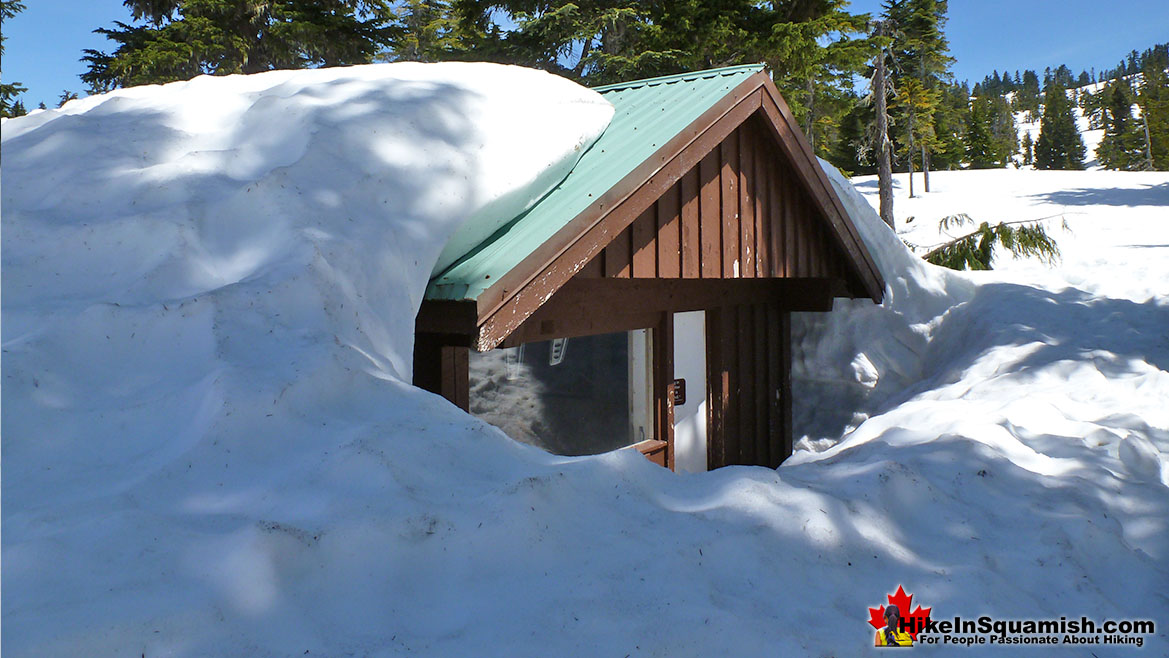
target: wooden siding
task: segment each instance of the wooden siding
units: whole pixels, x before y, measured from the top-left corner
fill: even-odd
[[[836,278],[845,283],[847,255],[837,246],[816,203],[792,171],[759,118],[751,117],[697,163],[617,236],[576,276],[580,278],[692,278],[715,279],[748,278]]]
[[[729,306],[707,311],[707,369],[709,400],[708,464],[711,469],[733,464],[777,467],[792,451],[790,359],[790,315],[772,303]]]

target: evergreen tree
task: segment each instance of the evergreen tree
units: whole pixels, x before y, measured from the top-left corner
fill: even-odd
[[[1084,169],[1085,147],[1076,125],[1071,103],[1063,86],[1053,81],[1045,90],[1044,105],[1039,137],[1036,141],[1034,149],[1035,166],[1039,169]]]
[[[876,118],[876,135],[878,171],[879,216],[895,231],[895,221],[893,211],[891,154],[892,146],[888,126],[887,97],[891,87],[887,72],[887,49],[889,40],[886,35],[889,27],[887,21],[877,21],[874,25],[874,37],[879,49],[874,59],[874,72],[871,81],[871,92],[874,102]]]
[[[1038,75],[1033,70],[1026,70],[1023,75],[1021,83],[1013,100],[1013,109],[1017,112],[1028,112],[1027,121],[1033,121],[1039,114],[1039,107],[1040,89]]]
[[[966,159],[972,169],[979,169],[993,167],[998,165],[996,150],[994,143],[994,123],[993,110],[989,101],[986,97],[976,97],[972,100],[970,113],[966,124],[965,145]]]
[[[856,38],[865,30],[867,16],[848,13],[846,0],[782,0],[765,4],[746,0],[578,0],[458,0],[454,5],[464,21],[474,24],[483,37],[471,51],[476,58],[541,68],[592,85],[713,67],[762,62],[766,63],[797,120],[801,122],[818,155],[830,156],[840,121],[856,101],[851,80],[872,56],[874,48],[865,38]],[[508,24],[508,30],[496,29],[499,24]]]
[[[1024,133],[1022,140],[1021,148],[1023,159],[1023,163],[1025,166],[1029,166],[1033,164],[1033,141],[1029,131]]]
[[[909,175],[909,196],[914,198],[913,177],[913,163],[918,148],[924,153],[937,147],[937,141],[933,128],[933,116],[938,106],[939,94],[927,88],[915,77],[910,77],[903,80],[892,105],[900,121],[904,122],[903,137],[903,151],[906,156]]]
[[[1006,100],[1001,97],[995,97],[990,99],[991,130],[995,161],[998,166],[1007,166],[1019,148],[1017,127],[1014,121],[1014,117]]]
[[[27,113],[22,102],[16,100],[19,95],[28,90],[18,82],[12,83],[0,83],[0,117],[10,117],[21,116]],[[0,0],[0,55],[2,57],[4,48],[3,23],[25,9],[25,5],[19,0]]]
[[[941,87],[941,97],[934,115],[933,129],[936,143],[928,158],[929,164],[936,169],[953,169],[961,166],[965,159],[965,136],[970,110],[970,90],[963,85],[951,84]]]
[[[1079,103],[1082,113],[1088,121],[1090,131],[1105,128],[1104,95],[1103,91],[1094,94],[1086,90],[1079,95]]]
[[[387,61],[409,61],[432,62],[469,57],[470,51],[482,37],[474,28],[473,24],[461,20],[450,0],[407,0],[397,5],[397,28],[391,40],[389,52],[384,56]]]
[[[948,42],[943,33],[948,3],[943,0],[886,0],[884,7],[885,20],[893,27],[892,59],[895,65],[891,70],[894,87],[905,99],[894,104],[891,110],[898,129],[897,134],[898,150],[905,154],[907,167],[910,174],[910,190],[912,195],[914,160],[920,155],[926,192],[930,189],[928,175],[932,152],[939,146],[934,125],[934,118],[942,95],[941,90],[950,76],[949,67],[953,60],[948,54]]]
[[[113,88],[186,79],[202,74],[256,73],[266,70],[333,66],[370,62],[392,39],[396,31],[391,24],[393,14],[387,0],[155,0],[125,0],[134,24],[115,22],[115,27],[95,30],[119,45],[112,53],[86,49],[83,59],[90,67],[81,77],[95,92]]]
[[[1139,169],[1146,163],[1143,127],[1132,117],[1132,107],[1134,100],[1131,89],[1124,81],[1116,81],[1106,86],[1101,95],[1104,100],[1104,112],[1107,116],[1104,136],[1096,151],[1097,158],[1102,166],[1111,169],[1132,170]]]
[[[873,151],[868,133],[875,120],[875,110],[873,104],[856,102],[839,123],[838,135],[828,159],[838,168],[847,175],[868,175],[877,173],[876,162],[873,158]]]
[[[773,72],[775,83],[788,101],[793,113],[803,124],[805,133],[817,154],[823,157],[830,155],[832,142],[838,139],[839,122],[857,100],[853,91],[853,77],[864,70],[873,53],[874,44],[866,38],[858,38],[867,28],[868,16],[847,13],[848,0],[789,1],[772,3],[779,12],[765,17],[771,22],[770,31],[763,43],[766,56],[762,58]]]
[[[1141,111],[1142,129],[1147,128],[1146,149],[1153,168],[1162,171],[1169,170],[1169,76],[1165,73],[1169,65],[1169,47],[1150,52],[1143,62],[1143,70],[1141,90],[1137,100]]]

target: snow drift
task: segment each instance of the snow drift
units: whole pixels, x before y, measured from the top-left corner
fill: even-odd
[[[735,467],[698,475],[669,474],[630,450],[583,458],[558,458],[517,443],[434,396],[407,385],[413,318],[426,281],[459,222],[495,206],[523,208],[602,130],[610,111],[593,93],[545,74],[487,65],[396,65],[212,79],[118,92],[3,123],[3,648],[5,655],[855,655],[873,642],[867,612],[900,584],[941,616],[1153,618],[1160,624],[1145,651],[1166,647],[1169,497],[1163,469],[1169,448],[1168,302],[1163,289],[1139,302],[1097,291],[943,272],[914,260],[840,175],[828,170],[890,285],[884,306],[854,302],[796,324],[807,399],[800,425],[810,447],[777,471]],[[1162,200],[1141,222],[1152,246],[1169,244]],[[1153,259],[1143,272],[1158,277],[1169,261]]]

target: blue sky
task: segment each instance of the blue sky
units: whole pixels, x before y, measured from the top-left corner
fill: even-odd
[[[1041,72],[1046,67],[1067,64],[1077,75],[1082,70],[1112,68],[1130,49],[1142,50],[1169,39],[1169,0],[1032,0],[950,0],[947,33],[956,62],[954,70],[957,79],[975,83],[994,70],[1032,69]],[[2,63],[4,81],[21,81],[29,90],[24,96],[25,105],[31,108],[41,101],[52,107],[63,89],[79,91],[84,88],[77,76],[86,69],[79,60],[84,48],[107,49],[109,42],[91,30],[112,25],[113,20],[129,21],[129,14],[120,0],[26,0],[26,10],[4,25],[6,52]],[[879,13],[880,0],[852,0],[853,11]]]

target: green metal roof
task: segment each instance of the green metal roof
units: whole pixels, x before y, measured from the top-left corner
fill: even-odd
[[[555,234],[599,197],[614,186],[748,77],[763,70],[763,65],[748,65],[681,74],[594,88],[615,107],[615,113],[608,127],[561,183],[527,211],[516,218],[431,280],[425,298],[436,300],[473,300]]]

